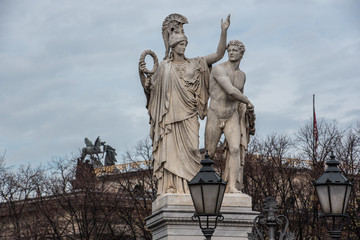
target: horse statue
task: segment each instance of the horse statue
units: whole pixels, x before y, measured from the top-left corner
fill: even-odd
[[[82,148],[82,153],[80,159],[82,162],[88,154],[90,157],[92,159],[99,159],[99,155],[97,155],[101,153],[103,154],[105,153],[101,150],[101,146],[104,146],[105,142],[101,142],[100,137],[97,137],[94,144],[87,138],[84,139],[86,146],[87,147]],[[96,154],[96,158],[92,155]]]
[[[115,165],[115,162],[117,162],[116,157],[116,150],[112,147],[108,145],[105,145],[106,141],[102,142],[99,137],[95,140],[94,144],[87,138],[84,139],[86,145],[87,146],[83,148],[82,147],[81,156],[78,160],[78,164],[79,166],[84,163],[84,160],[88,154],[91,161],[87,160],[95,168],[103,166],[102,159],[105,155],[105,161],[104,159],[105,166],[110,166]],[[100,157],[99,154],[103,154]]]

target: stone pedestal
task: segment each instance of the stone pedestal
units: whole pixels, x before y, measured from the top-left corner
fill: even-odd
[[[197,221],[192,221],[191,217],[192,217],[195,211],[190,194],[167,194],[160,196],[153,202],[152,209],[152,215],[146,219],[147,227],[153,232],[153,240],[184,240],[188,239],[195,240],[203,240],[204,238]],[[213,235],[212,239],[217,240],[232,240],[247,239],[247,233],[251,232],[253,220],[258,213],[253,211],[251,205],[251,197],[245,194],[240,193],[238,194],[225,194],[221,210],[224,217],[223,221],[218,223],[217,227]]]

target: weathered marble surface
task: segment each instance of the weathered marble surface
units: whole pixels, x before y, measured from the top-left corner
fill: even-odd
[[[189,194],[165,194],[158,197],[153,204],[153,214],[147,218],[147,226],[152,231],[154,240],[160,239],[165,240],[183,240],[187,239],[196,240],[203,240],[204,238],[197,221],[195,222],[190,219],[194,213],[194,207]],[[255,218],[258,213],[251,210],[251,197],[245,194],[239,193],[233,193],[231,194],[225,194],[221,211],[224,217],[224,222],[219,222],[213,236],[214,239],[223,240],[247,239],[247,233],[251,232],[253,219]]]
[[[250,134],[254,134],[255,130],[255,120],[254,107],[247,97],[243,94],[246,77],[245,73],[238,68],[245,51],[245,47],[242,42],[235,40],[229,42],[227,48],[229,60],[219,65],[215,66],[212,70],[209,83],[210,105],[208,112],[205,133],[205,147],[209,152],[211,158],[213,158],[221,136],[223,134],[225,135],[226,161],[224,175],[224,180],[229,182],[228,183],[226,192],[233,193],[240,193],[243,185],[243,166]]]
[[[185,58],[185,52],[188,42],[182,25],[187,23],[187,19],[179,14],[171,14],[164,20],[162,28],[166,52],[164,60],[160,63],[155,72],[147,70],[144,61],[140,58],[139,67],[140,79],[147,97],[147,106],[150,119],[150,135],[152,140],[153,148],[154,174],[158,181],[158,195],[169,193],[188,193],[187,181],[190,181],[200,168],[199,137],[199,116],[202,120],[207,115],[208,90],[210,71],[209,67],[223,57],[226,47],[227,30],[230,24],[230,14],[225,21],[221,20],[221,33],[217,51],[204,57],[190,58]]]

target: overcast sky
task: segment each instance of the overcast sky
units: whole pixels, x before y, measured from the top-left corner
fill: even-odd
[[[316,93],[316,109],[318,118],[333,119],[344,125],[360,120],[360,2],[355,0],[280,1],[192,1],[143,1],[39,0],[26,1],[0,0],[0,154],[6,153],[6,166],[45,163],[56,158],[78,154],[79,149],[83,147],[85,136],[93,142],[98,135],[119,153],[149,135],[149,129],[145,98],[138,76],[138,59],[143,50],[152,49],[161,60],[164,56],[165,50],[161,33],[161,26],[165,17],[172,13],[179,13],[187,17],[189,24],[183,25],[189,42],[186,52],[187,57],[205,56],[215,51],[219,40],[221,19],[231,12],[231,23],[228,33],[228,40],[239,39],[246,45],[246,53],[239,67],[248,74],[244,92],[255,105],[257,134],[264,135],[274,132],[291,132],[297,129],[312,117],[312,95]],[[201,145],[203,145],[203,130],[201,130]],[[226,54],[219,63],[228,59]]]

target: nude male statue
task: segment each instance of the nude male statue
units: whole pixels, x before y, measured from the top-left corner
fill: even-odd
[[[243,163],[246,152],[247,144],[249,139],[248,134],[253,134],[255,117],[253,105],[243,93],[246,77],[244,72],[239,69],[240,62],[245,52],[245,47],[241,41],[234,40],[229,42],[227,48],[229,60],[214,67],[211,72],[209,90],[211,100],[208,112],[205,133],[205,149],[209,151],[210,157],[214,156],[217,147],[222,133],[225,135],[228,150],[226,160],[224,175],[223,177],[228,183],[226,192],[235,193],[241,192],[242,184],[242,179]]]

